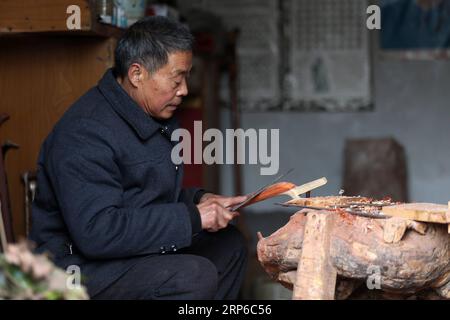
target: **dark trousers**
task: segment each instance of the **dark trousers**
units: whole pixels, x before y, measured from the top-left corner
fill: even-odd
[[[96,299],[142,299],[146,300],[161,299],[181,299],[186,300],[205,299],[237,299],[243,280],[247,263],[247,248],[243,236],[234,226],[230,225],[226,228],[214,233],[202,232],[193,238],[193,243],[189,248],[185,248],[175,253],[147,256],[143,258],[110,286],[91,298]]]

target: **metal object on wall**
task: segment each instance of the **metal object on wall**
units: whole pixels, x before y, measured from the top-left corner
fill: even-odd
[[[0,202],[0,252],[3,252],[5,249],[7,245],[6,232],[4,225],[2,212],[1,207],[1,200]]]
[[[26,236],[28,237],[31,227],[31,207],[35,197],[37,189],[36,173],[33,171],[27,171],[22,176],[22,180],[24,184],[24,200],[25,224],[25,228]]]

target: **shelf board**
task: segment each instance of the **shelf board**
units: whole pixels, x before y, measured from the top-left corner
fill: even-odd
[[[84,36],[119,37],[123,34],[125,29],[120,28],[99,22],[95,10],[95,2],[92,0],[24,0],[20,1],[14,0],[2,0],[0,3],[0,36],[28,35],[33,34],[48,34]],[[66,11],[69,5],[76,5],[80,7],[81,21],[81,30],[70,30],[67,28],[66,21],[69,16]]]

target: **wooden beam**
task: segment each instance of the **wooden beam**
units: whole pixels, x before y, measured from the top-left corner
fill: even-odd
[[[450,200],[448,203],[448,210],[446,214],[446,218],[448,223],[448,232],[450,235]]]
[[[312,211],[307,214],[307,219],[304,231],[302,249],[297,270],[296,281],[294,285],[293,296],[293,300],[334,300],[337,273],[336,269],[332,266],[330,256],[330,240],[334,219],[334,213],[326,211]]]

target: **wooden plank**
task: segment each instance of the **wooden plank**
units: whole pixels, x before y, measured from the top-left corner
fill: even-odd
[[[15,235],[19,237],[25,235],[24,208],[24,187],[20,177],[25,171],[36,170],[38,152],[44,139],[69,106],[99,81],[106,69],[113,65],[114,49],[116,40],[112,38],[80,37],[56,37],[32,35],[20,37],[4,38],[0,39],[0,94],[2,98],[1,107],[2,112],[8,113],[11,117],[0,129],[0,141],[10,140],[21,146],[18,150],[12,150],[7,154],[5,162],[11,201],[11,210]]]
[[[385,215],[398,217],[402,217],[408,219],[425,222],[439,223],[446,224],[450,222],[447,219],[447,214],[448,206],[444,205],[428,203],[408,203],[410,204],[405,204],[390,206],[383,207],[382,211]]]
[[[79,5],[81,13],[81,30],[91,30],[93,16],[90,9],[88,0],[23,0],[19,1],[15,0],[2,0],[0,3],[0,33],[7,33],[30,32],[56,32],[60,31],[69,32],[67,28],[66,21],[69,16],[66,9],[71,5]]]
[[[293,300],[334,300],[337,273],[336,269],[332,266],[330,256],[330,241],[334,218],[334,214],[326,211],[312,211],[307,214],[307,219],[304,231],[302,249],[298,265],[296,279],[293,291]]]

